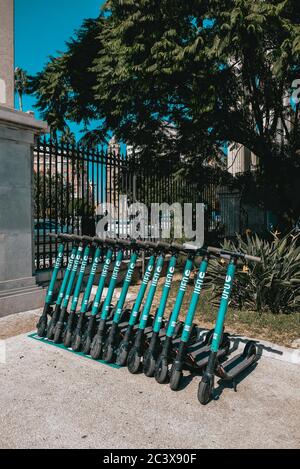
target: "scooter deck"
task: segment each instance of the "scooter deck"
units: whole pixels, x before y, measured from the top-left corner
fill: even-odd
[[[187,351],[188,360],[188,364],[191,362],[197,368],[201,369],[207,366],[209,359],[210,352],[211,348],[210,344],[203,345],[199,342],[190,346]],[[217,353],[217,358],[220,359],[226,356],[228,352],[226,348],[221,347]]]
[[[226,374],[226,378],[225,379],[233,379],[252,364],[253,363],[255,362],[255,355],[253,355],[249,357],[245,356],[243,353],[239,353],[241,354],[236,355],[222,364],[220,368],[220,373],[218,373],[219,376],[224,379],[222,375],[222,371],[223,369]]]

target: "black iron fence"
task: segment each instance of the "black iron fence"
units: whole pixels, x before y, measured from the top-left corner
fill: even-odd
[[[118,221],[106,227],[110,235],[126,236],[127,222],[122,218],[120,196],[126,196],[128,204],[141,201],[148,207],[153,203],[192,203],[195,210],[196,202],[205,204],[206,241],[223,235],[224,229],[221,221],[227,217],[220,213],[221,206],[218,195],[219,181],[210,179],[199,189],[195,184],[188,184],[174,173],[171,162],[166,169],[160,171],[156,168],[147,168],[139,162],[133,154],[128,155],[102,148],[90,150],[79,145],[65,143],[47,138],[40,138],[34,150],[34,219],[35,263],[38,271],[52,268],[57,252],[57,243],[50,239],[49,233],[74,233],[94,236],[96,231],[96,226],[102,217],[98,210],[99,205],[111,203],[115,206],[115,217]],[[160,222],[161,229],[166,229],[172,221],[168,216]],[[151,220],[149,211],[148,227],[151,231]],[[68,260],[68,250],[65,260],[66,264]]]

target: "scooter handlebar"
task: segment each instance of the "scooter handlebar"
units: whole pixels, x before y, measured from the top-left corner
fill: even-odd
[[[71,242],[73,241],[73,236],[69,234],[63,234],[49,233],[49,236],[50,238],[59,239]]]
[[[161,241],[158,241],[156,245],[156,249],[160,250],[169,251],[171,246],[170,243],[165,242]]]
[[[116,244],[120,245],[124,247],[130,248],[134,245],[132,241],[133,240],[120,238],[116,240]]]
[[[211,247],[210,246],[207,248],[208,252],[227,258],[231,257],[235,257],[247,260],[258,263],[262,262],[260,257],[237,252],[232,252],[221,248]]]
[[[83,243],[84,242],[88,244],[90,244],[94,243],[94,238],[92,237],[86,236],[82,236]]]
[[[259,263],[263,262],[262,261],[261,257],[249,255],[245,255],[245,259],[246,259],[253,262]]]
[[[156,249],[157,245],[156,243],[149,241],[143,241],[138,239],[138,240],[135,241],[135,246],[143,250],[152,249]]]
[[[103,239],[97,236],[93,238],[93,242],[97,244],[104,245],[108,246],[113,247],[116,245],[116,240],[111,238],[103,238]]]

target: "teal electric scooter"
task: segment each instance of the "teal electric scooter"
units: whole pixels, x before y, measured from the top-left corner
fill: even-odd
[[[204,254],[199,270],[196,282],[191,300],[185,320],[181,337],[174,354],[172,366],[170,372],[170,376],[166,375],[166,363],[159,363],[155,374],[156,380],[160,383],[164,383],[169,377],[170,381],[170,388],[175,391],[179,389],[180,384],[183,374],[183,370],[186,369],[194,373],[202,373],[202,371],[208,363],[209,352],[214,330],[208,331],[203,339],[201,338],[190,345],[190,338],[197,307],[200,297],[203,285],[209,262],[211,251],[207,250]],[[219,354],[219,358],[224,357],[229,353],[230,346],[230,342],[227,334],[223,334]]]
[[[83,334],[82,339],[82,352],[87,355],[91,354],[90,353],[91,345],[96,331],[97,323],[97,318],[103,304],[101,302],[106,281],[108,274],[112,262],[114,251],[115,246],[116,248],[116,240],[107,238],[103,241],[96,237],[94,239],[95,243],[99,242],[104,245],[107,249],[104,262],[96,293],[92,306],[91,314],[88,320],[88,323],[86,329]]]
[[[51,311],[51,306],[53,299],[55,286],[57,279],[57,277],[62,265],[64,255],[65,245],[68,242],[73,241],[69,235],[61,235],[59,236],[50,232],[49,237],[51,238],[60,239],[61,243],[58,248],[58,252],[51,278],[45,301],[45,303],[42,314],[37,324],[37,334],[41,337],[45,337],[47,332],[48,316]]]
[[[147,346],[147,340],[146,329],[153,301],[157,286],[163,267],[166,253],[170,251],[170,244],[166,243],[160,243],[164,250],[160,255],[157,261],[154,274],[144,307],[141,313],[141,317],[133,344],[128,354],[127,366],[130,373],[135,374],[139,372],[145,350]],[[164,304],[164,308],[168,297],[175,270],[178,255],[177,251],[172,250],[172,255],[169,262],[167,274],[162,296],[162,301]],[[159,310],[160,316],[161,314],[162,310]]]
[[[98,267],[100,262],[103,249],[103,241],[99,239],[95,242],[95,238],[90,238],[90,244],[94,250],[94,256],[84,295],[82,299],[80,311],[78,320],[72,337],[72,341],[71,345],[73,350],[77,352],[80,350],[82,342],[82,336],[85,324],[86,318],[86,314],[88,311],[89,305],[89,301]]]
[[[168,289],[164,289],[158,311],[153,328],[153,332],[149,346],[144,354],[143,363],[143,371],[147,377],[152,377],[154,376],[157,359],[164,357],[169,361],[173,343],[174,335],[175,337],[179,334],[178,326],[182,325],[178,323],[178,319],[189,280],[194,267],[194,259],[197,251],[187,249],[182,245],[172,243],[171,248],[177,250],[179,254],[187,255],[187,259],[185,264],[182,278],[176,298],[174,307],[171,313],[163,342],[161,341],[160,336],[162,321],[168,295]]]
[[[55,308],[47,329],[47,340],[53,340],[55,327],[60,315],[61,307],[63,299],[65,295],[68,283],[76,256],[78,249],[78,243],[75,242],[73,246],[72,251],[70,255],[67,267],[65,272],[63,278],[57,299],[55,304]]]
[[[141,250],[148,250],[152,247],[156,247],[156,244],[148,242],[144,242],[139,240],[136,240],[133,245],[133,253],[131,258],[129,267],[127,272],[122,290],[114,315],[112,324],[105,342],[103,349],[103,358],[106,362],[110,363],[114,361],[117,348],[120,342],[121,338],[120,334],[121,330],[129,326],[129,321],[122,321],[122,318],[124,318],[124,306],[128,290],[131,284],[132,274],[134,270],[138,255]],[[141,299],[139,295],[138,296],[141,304]],[[131,311],[127,310],[130,314],[131,317]],[[147,267],[149,269],[149,263]]]
[[[218,356],[223,337],[224,324],[228,307],[229,300],[233,285],[237,265],[239,258],[244,261],[261,262],[261,258],[236,252],[231,252],[215,248],[208,248],[209,251],[230,259],[227,271],[222,295],[211,345],[207,367],[199,384],[198,391],[198,399],[201,404],[207,404],[211,399],[213,395],[214,385],[214,377],[215,375],[224,380],[233,381],[235,391],[236,387],[235,378],[257,361],[257,349],[254,341],[248,341],[245,346],[243,352],[220,364]]]
[[[126,365],[127,361],[128,354],[131,347],[135,331],[137,321],[139,317],[142,304],[148,285],[150,282],[154,269],[156,257],[159,253],[159,249],[156,245],[152,247],[153,252],[149,259],[144,275],[137,297],[131,312],[129,320],[128,325],[123,334],[119,330],[119,336],[118,340],[119,344],[116,351],[116,363],[120,366]]]
[[[112,275],[110,281],[108,289],[107,295],[103,304],[101,312],[100,321],[98,326],[97,331],[92,341],[90,352],[91,357],[96,360],[101,356],[107,328],[107,320],[112,307],[111,303],[112,299],[117,283],[118,277],[122,262],[124,254],[124,246],[130,249],[132,244],[131,241],[123,240],[117,240],[116,244],[117,248],[117,252],[116,259]]]
[[[84,236],[82,238],[85,247],[81,264],[77,280],[75,287],[70,310],[63,335],[63,342],[65,347],[68,348],[71,346],[72,338],[76,321],[76,313],[83,282],[88,265],[91,248],[91,238]]]
[[[75,241],[79,243],[76,255],[68,282],[64,298],[62,304],[59,317],[54,329],[54,343],[60,343],[62,340],[62,336],[65,325],[66,315],[67,317],[67,311],[71,296],[73,292],[74,285],[78,269],[83,256],[84,246],[81,236],[73,235],[72,237]]]

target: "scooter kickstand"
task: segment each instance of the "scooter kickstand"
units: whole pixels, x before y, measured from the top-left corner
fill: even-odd
[[[232,382],[232,384],[234,392],[237,392],[237,383],[235,379],[233,379]]]

